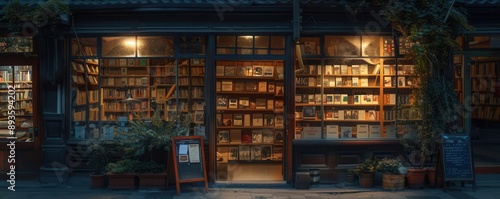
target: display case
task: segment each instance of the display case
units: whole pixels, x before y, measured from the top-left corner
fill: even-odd
[[[398,132],[398,126],[410,124],[404,121],[418,120],[419,116],[410,108],[411,95],[412,87],[417,85],[412,61],[395,58],[393,37],[375,36],[325,36],[323,50],[314,53],[302,52],[295,66],[295,140],[363,140],[396,139]],[[313,44],[324,39],[318,37],[318,39],[306,38],[301,42],[307,47],[313,48]]]
[[[500,61],[498,58],[486,57],[471,57],[470,78],[470,95],[471,117],[476,123],[476,124],[500,121],[500,101],[498,85],[500,81]],[[460,78],[463,78],[460,73],[458,66],[455,70],[456,82],[461,82]],[[457,92],[463,92],[462,85],[456,83],[455,85],[457,89]]]

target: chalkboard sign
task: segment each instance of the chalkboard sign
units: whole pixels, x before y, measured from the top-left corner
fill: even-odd
[[[470,138],[468,134],[443,134],[442,141],[442,153],[444,172],[444,181],[474,181],[474,177]]]
[[[180,183],[190,182],[194,182],[205,181],[205,186],[206,192],[208,192],[208,185],[206,176],[203,140],[203,136],[177,136],[172,138],[172,154],[176,181],[177,195],[181,194],[180,193]]]

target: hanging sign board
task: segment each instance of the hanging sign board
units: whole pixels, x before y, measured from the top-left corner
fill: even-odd
[[[208,186],[205,168],[205,164],[203,140],[203,136],[177,136],[172,138],[172,153],[176,183],[177,195],[181,194],[180,193],[180,183],[193,182],[198,182],[203,181],[205,184],[205,191],[208,192]]]
[[[475,191],[475,179],[473,167],[473,160],[471,151],[471,147],[470,136],[467,134],[443,134],[442,139],[442,152],[444,176],[444,181],[472,181]]]

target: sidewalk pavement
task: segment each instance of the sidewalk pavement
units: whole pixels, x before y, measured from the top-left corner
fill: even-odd
[[[293,185],[285,184],[273,184],[245,185],[218,183],[210,183],[208,193],[204,193],[204,187],[202,183],[187,183],[181,184],[181,194],[177,197],[175,186],[169,186],[167,190],[149,189],[123,190],[93,189],[89,189],[89,178],[87,174],[72,174],[68,182],[63,184],[47,183],[41,183],[37,181],[16,181],[16,192],[8,191],[6,182],[0,182],[0,199],[64,199],[68,198],[77,199],[192,199],[214,199],[218,198],[225,199],[324,199],[328,198],[341,199],[370,199],[374,198],[395,199],[500,199],[500,174],[476,175],[476,191],[474,192],[471,184],[467,184],[463,187],[459,186],[451,186],[447,190],[430,188],[416,189],[406,189],[398,191],[389,191],[383,190],[380,186],[371,188],[361,188],[357,185],[341,183],[337,184],[322,184],[313,186],[310,190],[304,190],[294,189]]]

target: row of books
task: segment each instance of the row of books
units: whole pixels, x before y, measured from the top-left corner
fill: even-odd
[[[471,93],[471,97],[470,99],[472,104],[481,104],[492,105],[496,105],[500,104],[500,95],[499,97],[496,93],[490,92],[484,93],[486,92],[473,92]]]
[[[477,119],[497,120],[500,120],[500,107],[494,106],[478,106],[475,110],[471,112],[471,114],[472,118]]]
[[[147,66],[148,64],[148,59],[104,59],[104,62],[105,66]]]
[[[347,109],[345,110],[325,110],[324,119],[327,120],[377,120],[379,117],[379,111],[371,110],[351,110]],[[316,107],[311,107],[303,107],[302,110],[295,113],[295,118],[298,119],[309,120],[313,120],[322,119],[323,116],[321,111],[316,109]]]
[[[358,75],[379,74],[379,65],[376,66],[364,64],[357,65],[357,64],[351,65],[324,65],[324,73],[322,69],[322,65],[306,65],[304,69],[299,70],[297,74],[318,75]],[[414,65],[398,65],[395,71],[395,65],[383,65],[383,75],[395,75],[396,70],[398,75],[409,75],[413,74],[414,69]]]
[[[354,126],[325,125],[325,127],[315,126],[309,126],[297,127],[295,134],[295,139],[330,139],[353,138],[397,138],[397,127],[394,125],[390,125],[386,126],[385,136],[381,136],[381,129],[380,125],[358,124]]]
[[[101,77],[103,86],[125,86],[123,85],[132,86],[147,86],[148,84],[148,77],[105,77]]]
[[[166,66],[154,67],[150,67],[150,75],[153,76],[176,76],[177,71],[177,67],[174,65],[168,65]]]
[[[379,95],[375,94],[356,94],[352,95],[346,94],[295,94],[295,102],[300,103],[315,104],[320,105],[321,103],[326,104],[379,104]]]
[[[105,98],[125,98],[125,93],[127,92],[121,91],[117,88],[102,88],[103,96]],[[148,95],[148,89],[144,88],[132,88],[127,91],[131,93],[133,98],[146,98]]]
[[[86,91],[78,90],[77,89],[76,98],[75,100],[77,105],[87,104],[87,97],[89,101],[89,103],[94,103],[98,102],[99,98],[99,91],[97,90],[89,90],[88,93]]]
[[[282,96],[284,93],[284,89],[283,84],[282,82],[262,81],[257,82],[257,81],[234,82],[231,80],[226,80],[224,81],[216,81],[216,91],[230,92],[234,91],[235,92],[264,92],[273,93],[278,96]]]
[[[284,119],[283,115],[268,114],[258,113],[237,113],[233,114],[227,113],[219,114],[219,112],[216,116],[216,120],[217,126],[249,127],[251,126],[256,127],[284,127]]]
[[[283,104],[283,100],[276,100],[272,98],[260,98],[238,97],[230,97],[223,95],[217,95],[217,109],[254,109],[277,110],[283,110],[284,108]]]
[[[176,77],[170,77],[165,76],[161,77],[151,77],[151,85],[155,86],[160,85],[169,84],[171,85],[176,83]]]
[[[260,65],[246,66],[225,66],[217,65],[216,68],[216,76],[227,76],[231,77],[240,76],[249,76],[270,77],[274,77],[275,73],[275,67],[273,66],[264,66]]]
[[[87,113],[86,109],[74,109],[73,116],[73,120],[76,121],[82,121],[86,120],[86,115]],[[98,115],[99,111],[98,108],[90,108],[89,111],[89,120],[92,121],[96,121],[100,118],[98,118],[99,114]]]
[[[500,77],[492,76],[488,77],[478,77],[474,78],[474,76],[471,80],[471,90],[474,91],[481,91],[496,92],[497,87],[500,86]],[[458,88],[461,89],[461,87]]]
[[[326,87],[364,87],[373,86],[377,85],[376,78],[377,77],[368,78],[370,77],[326,77],[324,78],[323,79],[323,86]],[[321,78],[317,77],[302,77],[298,76],[297,78],[296,76],[296,86],[315,87],[321,87]]]
[[[384,87],[405,87],[414,86],[416,85],[415,78],[413,77],[408,77],[402,76],[404,77],[384,77]]]
[[[148,74],[147,68],[130,68],[124,67],[120,68],[116,67],[103,67],[102,71],[103,71],[102,75],[113,75],[117,76],[122,75],[120,76],[135,75],[142,75],[147,76]]]
[[[192,83],[189,85],[203,85],[204,83],[204,78],[200,77],[179,77],[178,79],[178,83],[179,85],[183,85],[186,86],[190,84],[188,83]]]
[[[217,161],[221,163],[226,163],[231,160],[235,161],[242,160],[250,161],[251,160],[282,160],[283,154],[283,147],[274,145],[242,145],[240,146],[233,146],[225,147],[221,146],[217,147]]]
[[[322,69],[322,65],[306,65],[304,69],[301,70],[296,74],[323,75],[321,74],[329,75],[360,75],[377,74],[378,72],[375,66],[370,66],[366,64],[360,64],[362,65],[355,64],[353,65],[325,65],[324,68],[324,72]]]
[[[496,76],[500,75],[500,70],[496,70],[496,64],[498,63],[493,62],[490,62],[486,63],[477,63],[470,67],[471,69],[471,75],[472,77],[476,76],[480,76],[491,75]]]
[[[244,143],[251,144],[249,143],[256,144],[274,144],[283,143],[284,137],[283,130],[266,129],[256,129],[252,130],[244,129],[245,130],[239,129],[232,129],[230,130],[219,130],[217,137],[218,144],[239,144]]]
[[[113,101],[111,101],[104,104],[103,107],[105,111],[126,111],[143,110],[148,108],[148,102],[146,101],[142,101],[130,104],[131,103],[125,103]]]

